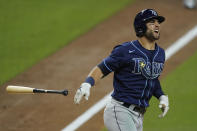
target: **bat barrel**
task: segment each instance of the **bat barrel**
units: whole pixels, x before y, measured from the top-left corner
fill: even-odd
[[[8,87],[7,85],[6,91],[9,93],[33,93],[33,89],[35,88],[26,87],[20,86],[15,86],[9,85]]]

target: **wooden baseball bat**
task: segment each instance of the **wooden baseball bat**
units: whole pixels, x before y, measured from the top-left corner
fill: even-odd
[[[48,93],[61,94],[65,96],[69,95],[68,94],[68,90],[53,90],[39,89],[29,87],[19,86],[8,85],[6,88],[6,91],[9,93],[22,93],[26,94],[37,93]]]

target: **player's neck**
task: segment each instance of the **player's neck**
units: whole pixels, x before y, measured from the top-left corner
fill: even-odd
[[[154,50],[155,48],[155,43],[157,42],[153,41],[150,41],[144,37],[142,37],[138,39],[139,42],[145,49],[150,50]]]

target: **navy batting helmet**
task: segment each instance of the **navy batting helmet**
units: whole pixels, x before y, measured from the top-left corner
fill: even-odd
[[[143,10],[136,15],[134,22],[134,29],[135,27],[136,36],[141,37],[144,35],[147,29],[146,24],[147,22],[153,19],[157,19],[159,23],[161,23],[166,20],[165,19],[163,16],[159,16],[157,12],[155,10],[151,9],[146,9],[144,10]]]

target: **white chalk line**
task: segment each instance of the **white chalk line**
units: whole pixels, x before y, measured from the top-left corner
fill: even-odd
[[[64,131],[75,131],[77,129],[86,122],[97,113],[104,108],[108,100],[109,99],[112,92],[111,92],[108,94],[94,105],[81,115],[68,125],[63,129],[61,130]],[[169,47],[167,48],[165,52],[166,52],[166,60],[167,60],[176,53],[182,48],[186,45],[196,37],[197,37],[197,25],[189,31],[183,36],[175,42]]]
[[[186,45],[196,37],[197,37],[197,24],[196,26],[186,33],[185,35],[180,38],[174,43],[169,47],[167,48],[165,52],[166,52],[166,60],[168,59],[176,53],[182,48]]]

